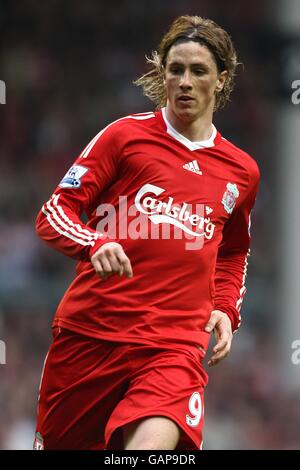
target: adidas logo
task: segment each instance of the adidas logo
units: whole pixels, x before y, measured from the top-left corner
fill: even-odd
[[[193,160],[193,161],[183,165],[183,168],[189,171],[191,171],[199,175],[202,175],[202,172],[199,167],[197,160]]]

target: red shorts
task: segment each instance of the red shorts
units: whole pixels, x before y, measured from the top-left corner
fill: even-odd
[[[37,433],[35,448],[92,450],[101,449],[123,449],[122,426],[133,421],[152,416],[165,416],[174,421],[182,431],[178,449],[195,450],[201,448],[203,420],[203,393],[207,380],[207,375],[200,363],[204,354],[195,346],[184,346],[170,349],[132,344],[114,343],[80,335],[62,328],[55,328],[53,341],[46,359],[41,384],[38,408]]]

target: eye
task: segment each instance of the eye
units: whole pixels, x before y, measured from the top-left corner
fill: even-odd
[[[182,73],[182,69],[178,67],[171,67],[169,70],[171,74],[176,75],[178,75]]]
[[[194,68],[193,73],[198,76],[205,74],[207,72],[203,69],[195,69]]]

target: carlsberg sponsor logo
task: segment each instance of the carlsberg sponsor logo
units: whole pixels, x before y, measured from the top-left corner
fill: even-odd
[[[174,203],[174,197],[169,197],[167,202],[164,202],[153,196],[159,196],[166,191],[165,190],[157,186],[150,184],[145,184],[138,192],[135,198],[135,205],[140,212],[148,216],[149,219],[155,224],[170,224],[179,228],[187,234],[197,237],[204,237],[208,239],[212,238],[214,232],[215,226],[211,221],[209,217],[204,217],[205,207],[203,204],[196,204],[196,213],[192,212],[191,206],[184,202],[180,205]]]
[[[95,230],[113,240],[131,239],[132,240],[142,239],[161,240],[182,240],[184,237],[187,241],[185,245],[186,250],[198,250],[203,248],[205,239],[211,239],[214,233],[215,227],[209,216],[214,210],[208,206],[203,204],[188,204],[185,202],[177,204],[172,196],[162,200],[165,189],[151,184],[145,184],[136,194],[135,198],[133,203],[129,205],[127,196],[120,195],[118,199],[118,204],[113,205],[108,203],[102,203],[97,207],[96,215],[100,218]]]

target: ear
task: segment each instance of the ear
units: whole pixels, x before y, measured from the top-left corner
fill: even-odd
[[[226,70],[224,71],[223,71],[219,74],[216,85],[216,92],[221,92],[225,84],[226,80],[228,76],[228,71]]]

